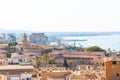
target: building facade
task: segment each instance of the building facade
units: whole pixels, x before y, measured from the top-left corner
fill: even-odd
[[[5,80],[32,80],[32,76],[37,75],[34,73],[35,71],[33,66],[27,66],[13,65],[8,65],[6,66],[0,66],[0,74],[5,75],[6,75],[7,79]],[[1,80],[1,79],[0,78],[0,80]]]
[[[95,65],[100,64],[95,61],[99,60],[103,60],[101,59],[104,58],[104,52],[85,52],[73,51],[69,50],[71,51],[62,51],[58,53],[60,54],[52,54],[50,55],[56,59],[56,64],[57,62],[56,66],[63,66],[63,65],[65,58],[68,64],[68,66],[72,66],[83,65]]]
[[[106,67],[106,80],[120,80],[120,61],[112,60],[110,61],[108,61],[105,63]]]
[[[47,36],[43,33],[32,33],[30,36],[30,42],[38,44],[46,44],[48,39]]]

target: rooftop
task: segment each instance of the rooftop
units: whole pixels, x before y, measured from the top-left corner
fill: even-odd
[[[98,56],[104,56],[104,52],[86,52],[74,51],[64,51],[61,53],[66,54],[73,55],[71,54],[78,55],[85,55]]]
[[[5,66],[0,66],[0,70],[19,70],[26,69],[24,70],[29,69],[34,69],[34,67],[32,66],[26,66],[14,65],[9,65]]]
[[[69,57],[74,58],[72,57],[77,58],[93,58],[93,59],[97,57],[93,56],[88,55],[90,56],[86,55],[63,55],[64,57],[68,57],[71,58]]]
[[[48,72],[47,75],[48,76],[56,78],[64,77],[71,74],[71,72]]]

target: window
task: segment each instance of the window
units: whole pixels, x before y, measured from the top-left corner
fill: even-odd
[[[25,79],[28,80],[30,80],[30,78]]]
[[[104,66],[104,63],[101,65]]]
[[[119,73],[117,73],[116,76],[119,77]]]
[[[41,76],[40,72],[39,75],[40,76]],[[51,70],[51,72],[52,72],[52,71]]]
[[[113,61],[112,64],[115,65],[116,63],[116,61]]]

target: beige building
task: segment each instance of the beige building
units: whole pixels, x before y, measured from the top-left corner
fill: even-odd
[[[7,76],[5,75],[1,75],[0,73],[0,80],[7,80]]]
[[[59,66],[63,66],[64,60],[65,59],[66,59],[69,66],[85,65],[99,65],[99,63],[102,65],[104,65],[102,59],[103,57],[104,59],[104,52],[85,52],[75,51],[69,50],[71,51],[66,51],[56,52],[56,50],[54,54],[54,52],[50,54],[50,55],[56,59],[56,63],[58,63],[55,65]]]
[[[64,72],[60,72],[62,71],[58,72],[51,72],[53,71],[50,72],[46,71],[42,71],[41,77],[43,77],[39,80],[69,80],[69,75],[70,77],[71,72],[66,72],[68,71]]]
[[[22,74],[26,73],[26,72],[32,75],[33,76],[37,75],[36,74],[36,73],[33,66],[28,66],[27,64],[27,66],[13,65],[9,65],[5,66],[0,66],[0,74],[5,75],[7,76],[7,80],[14,80],[14,79],[11,78],[17,78],[15,80],[19,80],[19,78],[21,75]]]
[[[40,45],[32,43],[30,43],[27,39],[26,33],[25,35],[24,33],[23,40],[24,41],[17,43],[21,46],[18,46],[18,50],[21,49],[23,49],[23,53],[41,53],[42,54],[52,52],[52,48],[48,45]]]
[[[7,44],[0,44],[0,50],[2,50],[9,45]]]

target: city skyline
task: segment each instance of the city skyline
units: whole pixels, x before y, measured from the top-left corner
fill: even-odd
[[[36,0],[37,1],[29,0],[22,0],[18,1],[14,0],[8,1],[10,0],[1,0],[0,3],[0,29],[13,30],[20,30],[33,31],[52,32],[97,32],[95,31],[101,32],[101,31],[103,32],[108,31],[106,32],[115,31],[120,31],[120,27],[119,29],[120,23],[120,4],[119,6],[120,1],[119,0],[113,1],[115,0],[102,0],[98,1],[94,0],[84,0],[86,1],[80,0],[74,0],[76,1],[70,0],[62,0],[58,1],[54,0],[46,0],[42,1]]]

